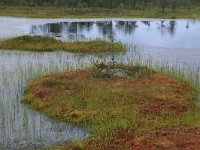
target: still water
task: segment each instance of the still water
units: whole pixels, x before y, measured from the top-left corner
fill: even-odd
[[[51,120],[44,116],[40,113],[35,111],[27,106],[21,103],[20,101],[24,93],[25,88],[29,81],[33,78],[39,75],[43,75],[51,72],[55,72],[71,70],[75,69],[82,64],[81,60],[74,63],[76,59],[70,55],[65,55],[62,53],[36,53],[9,51],[2,51],[1,49],[0,54],[0,149],[7,149],[11,150],[20,149],[31,149],[43,147],[48,147],[56,144],[67,143],[79,139],[84,139],[88,137],[88,133],[87,129],[78,126],[74,126],[69,124]]]
[[[82,22],[67,22],[49,23],[41,25],[26,26],[27,34],[38,35],[47,35],[59,38],[63,40],[83,40],[94,39],[98,38],[106,40],[111,40],[113,37],[116,41],[120,41],[124,43],[140,45],[145,46],[152,46],[170,48],[182,48],[187,49],[191,48],[200,49],[200,21],[196,20],[155,20],[147,21],[149,20],[143,21],[118,21],[113,20],[109,21],[104,21]]]
[[[66,123],[54,121],[46,117],[40,113],[30,108],[26,105],[19,103],[24,94],[25,87],[34,77],[50,73],[64,71],[74,70],[90,66],[95,62],[107,62],[111,61],[111,57],[115,56],[115,62],[127,64],[136,61],[142,57],[144,64],[151,64],[153,66],[159,66],[178,69],[184,70],[186,76],[191,79],[196,81],[200,86],[200,44],[199,40],[200,34],[200,22],[196,20],[133,20],[123,21],[111,19],[105,20],[85,20],[77,21],[69,20],[49,21],[47,20],[40,24],[41,20],[34,22],[34,19],[29,21],[23,20],[23,24],[17,19],[10,18],[8,26],[7,21],[5,17],[3,22],[0,23],[0,30],[3,23],[4,34],[0,34],[0,39],[8,33],[10,37],[12,31],[14,37],[17,30],[20,35],[28,34],[29,35],[45,35],[54,37],[66,41],[95,39],[98,38],[108,40],[114,39],[127,45],[127,52],[122,54],[105,54],[93,55],[73,54],[65,52],[37,53],[18,51],[0,51],[0,149],[31,149],[56,145],[70,142],[77,139],[84,139],[89,136],[89,132],[86,128],[78,126],[73,126]],[[138,45],[136,49],[134,45]],[[8,27],[9,31],[6,30]]]

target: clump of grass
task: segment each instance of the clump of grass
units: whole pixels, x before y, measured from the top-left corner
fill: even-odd
[[[108,64],[100,63],[102,64],[97,64],[93,69],[93,74],[95,77],[106,78],[120,77],[125,78],[138,78],[148,76],[154,73],[155,72],[154,70],[149,68],[145,66],[137,65],[131,66],[133,65],[126,65],[126,66],[122,64]]]
[[[70,147],[66,146],[65,149],[94,149],[133,149],[138,147],[146,149],[151,147],[164,149],[166,145],[163,145],[162,138],[167,141],[169,148],[180,146],[179,148],[184,148],[184,140],[177,142],[176,138],[185,137],[190,137],[191,143],[194,139],[191,135],[196,138],[200,137],[199,132],[199,110],[196,106],[197,100],[197,91],[191,87],[188,83],[170,76],[152,70],[143,66],[106,65],[101,64],[95,66],[95,68],[75,72],[61,73],[46,76],[35,80],[27,87],[25,96],[23,102],[27,103],[38,110],[43,112],[50,117],[55,119],[59,119],[77,124],[81,124],[91,127],[92,137],[83,143],[79,142]],[[116,69],[120,69],[130,75],[127,77],[116,76],[108,77],[101,74],[103,69],[111,70]],[[130,76],[136,72],[141,76]],[[189,144],[189,148],[193,149],[193,144]],[[161,142],[155,140],[161,138]],[[173,131],[172,133],[167,131]]]
[[[76,53],[91,53],[110,52],[114,47],[115,52],[122,52],[126,50],[123,44],[122,44],[118,42],[113,43],[100,40],[85,41],[65,42],[60,41],[50,37],[38,36],[23,36],[11,39],[10,39],[3,41],[0,42],[0,49],[18,50],[33,51],[41,52],[48,51],[56,51],[61,50]]]

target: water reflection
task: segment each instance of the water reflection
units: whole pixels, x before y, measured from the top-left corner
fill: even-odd
[[[103,38],[108,40],[112,40],[112,39],[114,35],[113,26],[113,22],[111,21],[107,21],[109,22],[97,22],[96,25],[99,35],[103,37]]]
[[[134,33],[135,29],[138,27],[137,22],[138,21],[127,22],[120,21],[116,22],[116,27],[117,31],[121,31],[122,32],[126,35],[130,35]]]
[[[170,37],[173,38],[174,34],[175,36],[176,28],[176,21],[170,21],[168,22],[162,21],[161,20],[159,25],[158,23],[158,31],[159,29],[162,36],[163,36],[168,33],[172,36]]]
[[[186,28],[189,29],[190,25],[190,24],[189,20],[186,25]]]
[[[33,26],[30,29],[29,34],[38,35],[46,35],[50,36],[57,37],[63,40],[81,40],[94,39],[98,38],[106,40],[111,40],[112,36],[116,40],[124,43],[142,45],[147,46],[151,46],[171,48],[199,48],[200,44],[198,40],[200,33],[200,24],[198,21],[190,20],[161,20],[147,21],[149,20],[143,21],[127,21],[111,20],[109,21],[93,21],[79,22],[65,22],[55,23]]]
[[[143,24],[149,27],[150,27],[151,24],[150,21],[142,21]]]
[[[176,21],[171,21],[170,20],[168,29],[172,36],[175,34]]]

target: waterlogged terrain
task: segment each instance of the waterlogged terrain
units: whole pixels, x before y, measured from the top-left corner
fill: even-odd
[[[74,126],[67,124],[50,120],[44,116],[25,105],[20,103],[20,99],[23,97],[25,87],[30,80],[34,77],[52,72],[56,72],[72,70],[89,66],[93,63],[98,61],[99,62],[111,61],[111,55],[107,56],[103,55],[96,56],[92,55],[87,56],[67,53],[65,52],[43,53],[37,53],[14,51],[0,51],[0,75],[1,73],[0,84],[2,85],[0,89],[1,94],[0,99],[0,111],[2,115],[0,117],[0,149],[17,149],[38,147],[42,146],[42,147],[65,143],[73,140],[80,139],[84,139],[88,137],[89,133],[85,128]],[[135,60],[136,62],[138,58],[135,57],[136,53],[134,47],[130,47],[130,49],[127,53],[116,56],[115,60],[116,62],[131,63]],[[200,66],[194,66],[190,65],[181,65],[181,69],[185,70],[186,77],[196,80],[200,74],[199,70]],[[158,62],[151,65],[160,65],[162,68],[162,64]],[[165,65],[169,67],[174,65],[173,63]],[[143,63],[147,64],[150,60],[146,59],[147,61]],[[165,66],[163,63],[163,67]]]
[[[195,81],[196,85],[200,85],[200,43],[198,42],[200,29],[200,22],[189,20],[170,20],[161,21],[157,20],[145,21],[140,20],[136,21],[104,20],[94,20],[87,21],[83,20],[69,20],[59,19],[53,20],[43,19],[27,19],[5,18],[1,18],[0,29],[0,39],[28,34],[35,35],[47,35],[59,38],[63,40],[85,40],[97,38],[101,38],[109,40],[113,38],[126,44],[127,52],[122,54],[103,54],[93,55],[73,54],[65,52],[37,53],[18,51],[1,50],[0,53],[0,138],[0,149],[30,149],[49,146],[66,143],[78,139],[86,139],[89,135],[89,131],[85,128],[51,120],[20,102],[27,84],[30,80],[37,76],[55,72],[74,70],[91,66],[95,62],[108,62],[112,61],[112,57],[115,57],[115,62],[119,62],[124,64],[133,63],[142,59],[142,63],[146,64],[150,66],[163,68],[172,71],[177,71],[184,74],[186,78]]]

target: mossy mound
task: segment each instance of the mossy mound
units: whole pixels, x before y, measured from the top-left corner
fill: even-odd
[[[92,137],[85,141],[76,143],[73,145],[59,148],[62,149],[95,149],[99,150],[120,149],[148,149],[149,146],[154,149],[159,146],[162,149],[166,149],[165,141],[169,142],[168,148],[192,148],[192,143],[184,146],[184,141],[177,141],[173,139],[180,139],[181,136],[193,135],[198,138],[199,134],[200,112],[196,106],[197,98],[197,91],[191,87],[188,83],[170,76],[154,71],[146,67],[140,66],[108,65],[101,64],[94,67],[95,68],[75,72],[59,73],[35,79],[26,89],[26,94],[23,101],[52,118],[70,122],[91,127]],[[118,69],[125,75],[116,75],[116,73],[111,74],[109,70]],[[178,132],[167,132],[169,130]],[[109,76],[106,75],[108,70]]]
[[[10,39],[0,42],[0,49],[16,50],[33,51],[41,52],[50,51],[60,51],[58,50],[66,51],[74,53],[95,53],[110,52],[113,50],[116,52],[125,52],[126,50],[123,44],[116,42],[113,43],[105,41],[99,40],[84,41],[64,42],[55,39],[50,37],[40,36],[23,36],[11,39]]]

